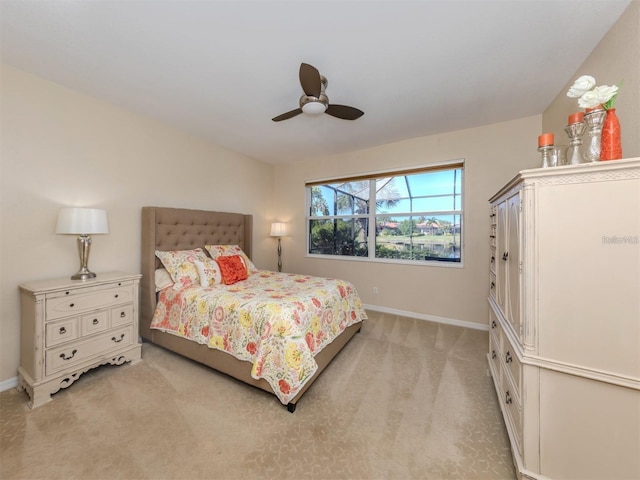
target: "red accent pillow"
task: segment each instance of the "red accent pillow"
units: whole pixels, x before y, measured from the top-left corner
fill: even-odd
[[[229,256],[222,256],[215,258],[220,268],[223,284],[230,285],[248,278],[248,275],[246,267],[240,255],[233,255]]]

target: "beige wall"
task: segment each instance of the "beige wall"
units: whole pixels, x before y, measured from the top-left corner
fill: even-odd
[[[569,144],[564,129],[569,114],[578,111],[576,100],[566,97],[566,92],[577,76],[587,73],[595,76],[599,84],[613,84],[624,78],[624,84],[616,104],[622,127],[624,157],[640,157],[640,35],[640,0],[634,0],[627,10],[559,93],[543,115],[474,129],[415,139],[361,151],[277,167],[276,178],[276,203],[280,220],[291,222],[292,236],[283,239],[284,269],[312,274],[340,277],[350,280],[356,285],[365,303],[385,309],[398,310],[468,322],[486,323],[488,280],[488,211],[487,198],[520,169],[538,167],[541,159],[535,148],[537,135],[545,131],[555,132],[557,144]],[[320,259],[305,257],[304,181],[449,160],[466,159],[465,185],[464,268],[454,268],[393,265],[378,263]],[[379,293],[374,296],[372,287],[378,287]]]
[[[623,158],[640,157],[640,0],[633,0],[627,9],[572,77],[543,114],[542,127],[544,132],[553,132],[558,143],[568,144],[568,138],[564,130],[569,114],[582,110],[577,106],[577,99],[567,98],[566,93],[576,78],[582,75],[592,75],[596,80],[598,85],[614,85],[623,79],[623,84],[616,100],[616,112],[621,122]]]
[[[291,235],[283,239],[283,270],[343,278],[354,283],[366,304],[392,309],[480,324],[487,324],[489,208],[488,198],[521,169],[538,167],[540,160],[535,146],[541,123],[540,115],[478,128],[419,138],[360,151],[276,167],[276,202],[279,218],[290,223]],[[332,260],[306,257],[305,216],[305,181],[433,163],[461,158],[465,160],[464,199],[463,268],[421,266],[366,262],[350,260]],[[378,287],[379,294],[373,295],[373,287]]]
[[[56,212],[60,206],[88,206],[108,209],[111,234],[94,236],[89,266],[95,272],[111,270],[140,271],[140,208],[145,205],[169,206],[250,213],[254,215],[254,259],[260,268],[275,268],[274,241],[267,237],[271,217],[274,167],[229,151],[156,122],[3,65],[1,89],[2,104],[0,261],[1,285],[0,344],[0,381],[15,378],[19,362],[19,306],[18,283],[29,280],[71,275],[79,268],[75,237],[55,235]]]

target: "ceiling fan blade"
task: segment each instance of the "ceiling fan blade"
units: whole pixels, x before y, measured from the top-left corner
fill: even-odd
[[[319,71],[314,67],[303,62],[300,67],[299,77],[302,88],[304,92],[307,96],[319,97],[321,93],[321,77]]]
[[[296,116],[302,113],[302,109],[298,108],[297,109],[290,111],[273,118],[272,121],[277,122],[291,118]]]
[[[364,113],[364,112],[356,108],[348,106],[334,104],[330,104],[324,113],[326,113],[337,118],[348,120],[354,120],[360,118]]]

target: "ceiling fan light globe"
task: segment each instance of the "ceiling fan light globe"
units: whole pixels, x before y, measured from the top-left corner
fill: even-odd
[[[306,103],[301,107],[303,112],[307,114],[315,115],[324,113],[327,107],[325,104],[318,101],[311,101]]]

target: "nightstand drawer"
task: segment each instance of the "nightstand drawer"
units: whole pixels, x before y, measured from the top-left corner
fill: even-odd
[[[102,353],[112,351],[115,349],[133,344],[133,336],[132,327],[128,327],[112,330],[103,334],[95,336],[83,342],[76,342],[66,346],[48,350],[46,353],[46,374],[49,375],[80,363],[88,359],[93,359],[98,355]]]
[[[129,324],[134,321],[134,313],[133,304],[127,304],[129,305],[124,305],[111,309],[111,327]]]
[[[87,336],[107,330],[109,327],[109,319],[108,317],[109,311],[102,310],[102,311],[95,312],[81,317],[81,334],[83,337]]]
[[[49,323],[46,326],[46,346],[49,347],[73,340],[79,337],[78,324],[78,318],[74,317],[55,322]]]
[[[123,286],[106,289],[97,290],[87,294],[83,289],[82,293],[68,292],[59,297],[47,298],[46,303],[46,316],[47,320],[59,318],[66,316],[85,312],[89,310],[104,308],[125,303],[133,302],[133,285],[123,285]]]

